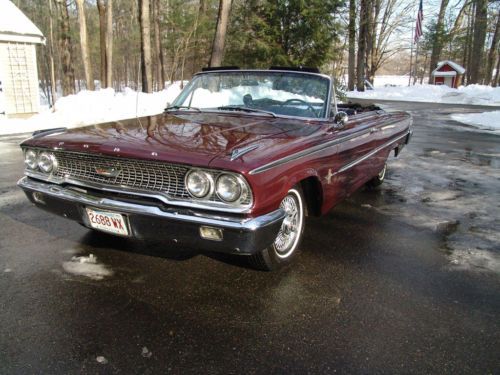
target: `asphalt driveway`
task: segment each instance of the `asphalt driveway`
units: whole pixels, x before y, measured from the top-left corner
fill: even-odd
[[[206,254],[165,244],[139,242],[100,234],[32,207],[15,184],[22,173],[22,156],[18,146],[20,137],[0,138],[0,374],[52,373],[207,373],[424,373],[500,373],[500,137],[474,131],[450,120],[448,115],[464,109],[437,106],[413,109],[415,132],[412,142],[397,159],[390,160],[388,180],[379,191],[361,190],[324,217],[307,220],[302,254],[295,265],[274,274],[249,270],[239,258]]]

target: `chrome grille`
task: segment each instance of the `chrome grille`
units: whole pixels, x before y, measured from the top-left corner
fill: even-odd
[[[186,199],[190,197],[185,187],[184,178],[189,168],[184,166],[155,161],[109,157],[100,155],[84,154],[61,151],[56,151],[54,154],[57,160],[58,166],[53,175],[62,178],[68,178],[84,182],[96,183],[106,185],[137,189],[143,191],[161,191],[174,198]],[[97,173],[95,169],[109,169],[114,167],[120,171],[117,176],[111,176],[107,177]]]

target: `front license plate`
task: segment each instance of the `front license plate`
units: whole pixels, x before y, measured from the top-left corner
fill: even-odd
[[[87,207],[86,211],[89,222],[92,228],[98,229],[107,232],[115,234],[128,236],[129,234],[125,216],[118,213],[111,212],[92,209]]]

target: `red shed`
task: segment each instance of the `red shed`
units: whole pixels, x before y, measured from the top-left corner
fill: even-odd
[[[463,76],[466,70],[463,67],[456,63],[451,61],[443,61],[438,63],[436,69],[431,73],[432,77],[432,83],[436,85],[446,85],[453,88],[457,88],[461,85]]]

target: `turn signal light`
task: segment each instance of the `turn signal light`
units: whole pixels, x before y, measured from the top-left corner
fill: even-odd
[[[208,226],[201,226],[199,230],[200,232],[200,236],[205,239],[215,241],[222,241],[223,237],[223,231],[222,229]]]

